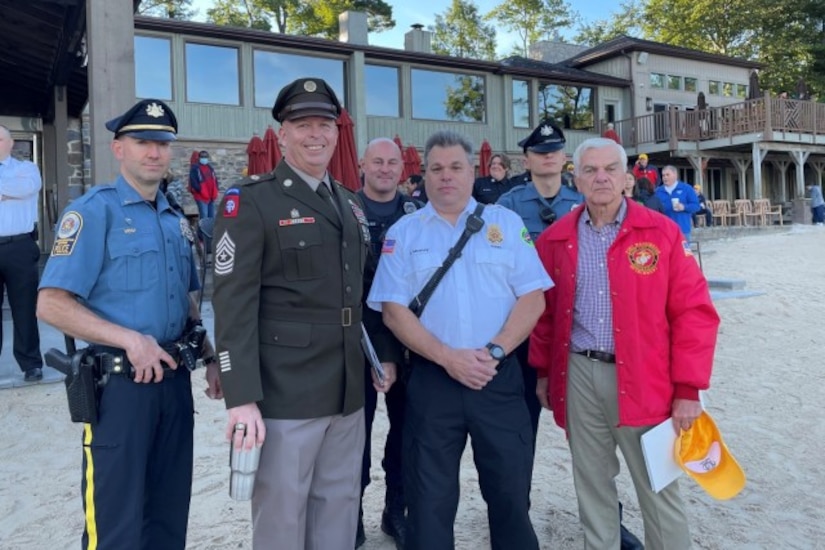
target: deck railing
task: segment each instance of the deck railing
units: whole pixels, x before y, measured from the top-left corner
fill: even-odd
[[[642,145],[669,142],[673,150],[679,141],[706,141],[762,132],[781,141],[781,133],[801,133],[825,135],[825,104],[808,101],[777,98],[766,95],[765,97],[725,106],[686,111],[672,107],[668,110],[644,115],[631,119],[616,121],[615,127],[626,147],[637,147]]]

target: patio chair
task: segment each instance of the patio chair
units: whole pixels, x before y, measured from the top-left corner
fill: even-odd
[[[732,210],[730,202],[726,200],[715,200],[711,201],[714,220],[719,219],[721,227],[727,226],[729,220],[742,226],[742,218],[740,214]]]
[[[765,214],[760,210],[755,208],[751,201],[748,199],[738,199],[734,201],[735,211],[739,213],[741,221],[745,225],[752,225],[749,220],[754,220],[756,225],[765,225]]]
[[[784,225],[782,209],[782,205],[771,205],[770,199],[756,199],[754,202],[754,209],[758,209],[763,215],[765,225],[773,225],[773,218],[777,217],[780,225]]]

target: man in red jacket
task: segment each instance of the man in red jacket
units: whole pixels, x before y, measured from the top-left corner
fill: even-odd
[[[675,482],[657,494],[650,489],[640,442],[642,433],[671,417],[675,430],[688,430],[701,411],[698,393],[709,385],[719,319],[710,298],[707,284],[678,227],[665,217],[622,197],[626,157],[623,147],[604,137],[583,141],[574,154],[577,187],[585,198],[585,204],[553,224],[537,241],[538,255],[557,286],[546,292],[546,308],[530,338],[529,363],[538,369],[537,392],[544,407],[552,410],[557,424],[568,432],[576,489],[586,548],[619,549],[619,516],[615,478],[620,469],[615,447],[620,447],[633,479],[643,517],[647,548],[689,549],[691,542],[684,507]]]
[[[214,218],[214,203],[218,196],[219,183],[214,169],[210,162],[210,157],[207,151],[203,150],[199,152],[199,159],[197,164],[193,164],[190,169],[189,180],[189,187],[197,206],[200,219]]]
[[[649,159],[647,153],[641,153],[633,166],[632,171],[636,179],[647,178],[654,186],[654,188],[661,184],[661,179],[659,171],[656,166],[649,163]]]

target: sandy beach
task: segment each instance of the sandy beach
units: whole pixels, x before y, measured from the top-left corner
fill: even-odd
[[[763,232],[736,238],[703,242],[704,273],[710,278],[744,279],[748,290],[762,293],[744,298],[719,297],[714,301],[722,319],[712,383],[706,401],[730,448],[746,472],[749,481],[743,492],[731,501],[715,501],[685,477],[680,483],[688,508],[695,549],[825,549],[825,425],[820,421],[825,387],[825,339],[821,321],[825,308],[825,293],[820,286],[825,276],[825,227],[795,226],[784,232]],[[43,384],[0,390],[0,417],[7,441],[0,449],[0,547],[4,550],[53,550],[77,548],[82,528],[80,426],[70,423],[62,384]],[[222,403],[206,399],[201,372],[193,380],[196,407],[195,468],[187,548],[204,549],[251,548],[249,503],[232,501],[228,495],[228,447],[223,434],[226,415]],[[532,492],[532,519],[543,549],[579,549],[583,544],[565,437],[546,411],[542,415]],[[462,497],[456,521],[456,548],[474,550],[489,547],[485,504],[480,494],[468,446],[462,475]],[[384,405],[380,401],[374,431],[372,482],[365,497],[366,550],[394,550],[391,539],[380,532],[380,515],[383,504],[383,477],[379,454],[387,426]],[[629,475],[624,470],[618,480],[620,496],[625,505],[625,525],[642,537],[642,521]],[[8,323],[2,363],[11,364],[10,327]]]

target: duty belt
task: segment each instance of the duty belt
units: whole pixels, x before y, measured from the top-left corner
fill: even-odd
[[[123,349],[113,347],[97,345],[91,346],[93,356],[100,370],[101,374],[110,374],[132,376],[134,372],[134,367],[130,362],[126,353]],[[162,349],[171,355],[178,367],[181,367],[181,356],[178,344],[174,343],[170,344],[161,344]],[[176,371],[164,363],[162,363],[164,378],[173,378]]]

